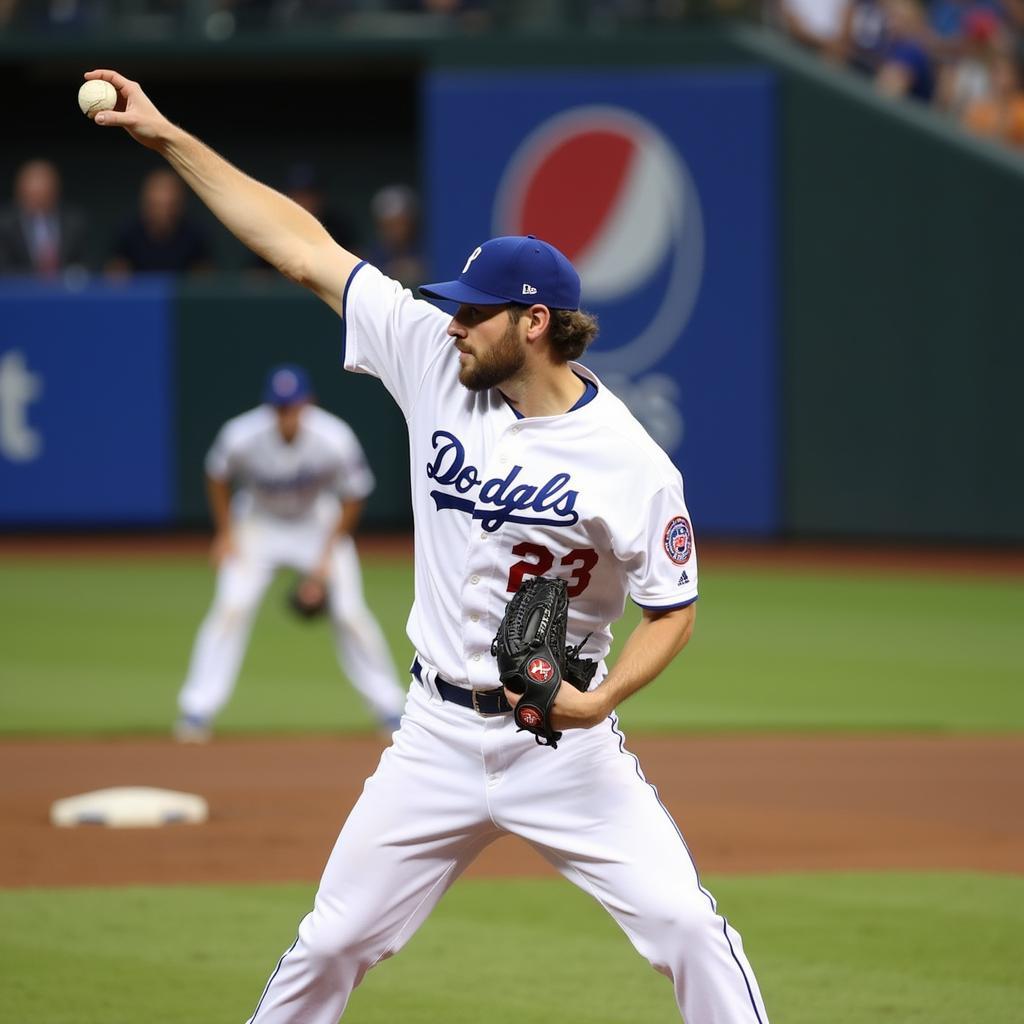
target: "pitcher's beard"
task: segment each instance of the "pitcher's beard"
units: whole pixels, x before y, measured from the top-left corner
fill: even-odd
[[[471,363],[460,366],[458,375],[460,383],[468,389],[474,391],[483,391],[499,385],[518,373],[525,364],[525,351],[519,339],[516,325],[510,323],[505,333],[493,347],[484,354],[480,355],[473,353]]]

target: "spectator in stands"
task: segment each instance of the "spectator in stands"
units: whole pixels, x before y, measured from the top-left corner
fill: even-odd
[[[931,0],[928,6],[928,22],[942,52],[955,51],[967,34],[965,20],[980,12],[992,15],[1007,26],[1024,26],[1024,0]]]
[[[61,178],[54,164],[44,159],[32,159],[21,165],[15,176],[12,205],[0,211],[0,272],[8,274],[26,274],[52,278],[64,270],[86,269],[86,227],[83,215],[61,203]]]
[[[112,256],[107,264],[107,272],[115,276],[155,272],[170,273],[195,272],[211,269],[212,263],[209,244],[205,232],[186,216],[184,187],[178,175],[164,169],[156,169],[143,179],[137,215],[124,226],[117,239]]]
[[[314,165],[308,162],[295,163],[288,169],[285,185],[285,191],[293,200],[317,218],[324,226],[335,240],[346,249],[356,244],[356,232],[350,218],[331,206],[322,176]]]
[[[905,96],[929,103],[934,93],[935,79],[931,56],[927,48],[928,30],[924,10],[916,0],[885,0],[884,10],[890,39],[875,77],[876,88],[884,95],[898,97]]]
[[[999,15],[987,7],[978,6],[966,13],[961,22],[960,30],[959,55],[948,61],[940,73],[938,93],[938,105],[960,119],[969,105],[990,100],[994,97],[995,87],[994,67],[1007,45]]]
[[[961,121],[965,128],[975,134],[1001,140],[1017,147],[1024,147],[1024,92],[1021,87],[1020,70],[1013,56],[1005,52],[998,55],[992,67],[993,90],[990,96],[974,100],[966,105],[961,116]]]
[[[368,257],[369,261],[387,275],[408,286],[425,278],[426,270],[420,246],[420,228],[419,203],[415,192],[407,185],[390,185],[379,190],[373,197],[371,204],[375,235]]]
[[[851,0],[847,10],[843,33],[842,48],[844,58],[850,67],[873,77],[884,60],[890,41],[884,0]]]
[[[784,30],[794,39],[804,45],[834,59],[841,59],[844,28],[851,0],[778,0],[777,18]]]

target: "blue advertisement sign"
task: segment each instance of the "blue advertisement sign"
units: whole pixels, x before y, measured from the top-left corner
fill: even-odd
[[[425,151],[432,273],[440,278],[456,275],[475,246],[490,236],[532,233],[560,247],[582,273],[584,307],[600,317],[601,336],[583,360],[621,397],[685,474],[688,502],[699,530],[723,534],[770,535],[780,527],[776,271],[775,95],[772,74],[760,71],[584,74],[435,73],[427,82],[425,96]]]
[[[94,285],[83,291],[32,283],[0,282],[0,522],[23,524],[168,523],[173,512],[170,368],[170,289],[164,281],[117,286]]]

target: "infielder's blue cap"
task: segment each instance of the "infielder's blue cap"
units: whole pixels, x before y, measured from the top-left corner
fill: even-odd
[[[294,364],[282,364],[271,369],[268,374],[264,390],[263,401],[274,406],[284,406],[301,402],[310,397],[312,391],[308,373],[301,367]]]
[[[465,304],[492,304],[512,302],[528,305],[541,304],[553,309],[575,310],[579,308],[581,287],[579,275],[567,257],[550,244],[531,235],[498,237],[485,242],[471,253],[457,280],[423,285],[419,290],[425,297]]]

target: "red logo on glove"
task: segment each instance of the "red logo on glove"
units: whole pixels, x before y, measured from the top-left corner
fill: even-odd
[[[543,720],[541,715],[535,708],[528,706],[529,707],[517,708],[517,714],[520,724],[525,727],[532,728],[541,727]]]
[[[550,681],[554,674],[554,670],[551,664],[545,659],[539,657],[530,661],[527,667],[527,674],[533,680],[541,683]]]

